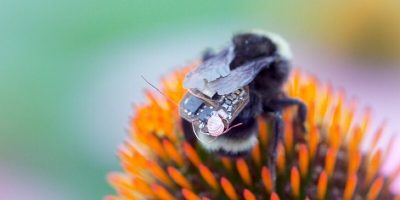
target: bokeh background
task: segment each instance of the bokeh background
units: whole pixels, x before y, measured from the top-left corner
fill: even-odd
[[[163,73],[189,63],[208,47],[217,48],[228,42],[233,33],[255,28],[275,31],[289,40],[294,52],[296,66],[316,75],[323,81],[330,81],[346,90],[350,97],[354,95],[359,99],[360,106],[369,105],[374,109],[374,121],[379,123],[387,118],[389,125],[386,132],[395,134],[400,127],[397,122],[400,117],[399,93],[400,79],[400,3],[396,1],[323,1],[318,2],[246,1],[130,1],[122,0],[108,1],[90,0],[48,1],[44,0],[28,1],[0,0],[0,199],[99,199],[113,191],[106,181],[107,172],[120,169],[115,153],[125,136],[133,103],[143,102],[141,94],[143,88],[148,87],[139,76],[143,75],[155,84]]]

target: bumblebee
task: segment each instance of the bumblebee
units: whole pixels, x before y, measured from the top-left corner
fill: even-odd
[[[267,32],[248,32],[234,35],[229,45],[218,52],[207,51],[203,56],[201,64],[185,76],[184,87],[189,91],[182,99],[180,103],[180,115],[183,119],[182,124],[186,139],[193,143],[200,141],[201,146],[210,152],[225,156],[235,157],[247,155],[257,142],[258,125],[257,118],[263,115],[273,126],[273,137],[269,159],[274,163],[276,156],[278,142],[283,136],[283,126],[282,111],[289,106],[298,106],[298,120],[302,125],[305,132],[304,122],[306,118],[307,109],[304,103],[296,99],[287,97],[282,89],[290,74],[292,54],[288,43],[279,35]]]

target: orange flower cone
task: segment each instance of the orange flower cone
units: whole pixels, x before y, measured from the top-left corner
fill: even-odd
[[[207,152],[198,145],[193,146],[184,140],[177,106],[154,92],[146,91],[147,104],[136,106],[128,138],[119,150],[118,155],[121,162],[122,172],[110,174],[108,180],[116,191],[116,195],[106,196],[107,200],[133,199],[289,199],[395,199],[396,195],[391,190],[391,185],[398,176],[400,168],[387,177],[380,173],[383,161],[392,152],[379,150],[373,143],[368,152],[360,152],[360,145],[369,127],[370,113],[368,109],[359,121],[354,119],[355,102],[347,103],[343,93],[334,91],[331,86],[319,83],[316,78],[295,70],[285,87],[287,94],[292,97],[300,99],[305,102],[309,110],[306,134],[301,133],[299,123],[294,119],[296,108],[287,109],[284,114],[285,124],[284,140],[278,145],[277,168],[277,179],[273,180],[268,164],[268,149],[271,133],[270,125],[260,118],[259,142],[248,156],[237,159],[222,157]],[[178,102],[186,91],[182,86],[182,81],[189,67],[172,73],[162,78],[161,89],[172,101]]]

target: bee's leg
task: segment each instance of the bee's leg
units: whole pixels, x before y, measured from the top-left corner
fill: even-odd
[[[306,121],[307,113],[307,108],[305,104],[301,101],[297,99],[289,98],[285,98],[283,99],[275,100],[272,102],[271,103],[275,106],[281,109],[285,109],[287,107],[296,105],[297,107],[298,105],[298,118],[301,125],[301,128],[303,132],[306,132],[305,121]]]
[[[283,137],[283,122],[282,115],[281,111],[276,111],[273,115],[273,139],[271,145],[270,151],[271,151],[269,158],[269,169],[270,167],[272,177],[275,182],[276,179],[276,165],[277,153],[277,149],[279,141],[282,141]]]

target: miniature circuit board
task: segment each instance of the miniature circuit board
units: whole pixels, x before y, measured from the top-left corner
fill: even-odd
[[[195,129],[202,131],[204,133],[208,133],[207,127],[206,127],[208,119],[214,114],[218,114],[218,115],[223,121],[227,128],[248,103],[250,98],[248,86],[237,90],[231,93],[225,95],[221,95],[215,94],[211,97],[208,96],[197,90],[190,90],[182,99],[180,103],[180,115],[185,119],[193,124]]]

